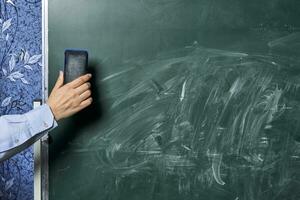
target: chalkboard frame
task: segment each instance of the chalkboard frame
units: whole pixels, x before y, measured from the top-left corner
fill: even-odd
[[[48,134],[47,134],[34,144],[34,200],[49,200],[49,195],[48,188],[49,182],[48,175],[49,177],[48,168],[48,157],[49,159],[48,152]],[[42,6],[42,64],[43,68],[42,71],[42,103],[44,104],[48,97],[48,0],[41,0]]]

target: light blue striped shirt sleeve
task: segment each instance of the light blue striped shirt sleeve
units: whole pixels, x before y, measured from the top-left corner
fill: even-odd
[[[25,149],[31,145],[43,136],[49,131],[57,127],[57,123],[54,118],[54,117],[50,108],[47,104],[41,106],[24,114],[20,115],[6,115],[0,117],[0,161],[2,161],[21,151]]]

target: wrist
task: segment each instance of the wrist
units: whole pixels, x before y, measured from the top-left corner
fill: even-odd
[[[47,102],[46,103],[49,107],[52,113],[55,120],[57,121],[61,120],[60,119],[54,107],[51,103]]]

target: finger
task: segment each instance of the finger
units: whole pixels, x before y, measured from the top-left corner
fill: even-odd
[[[91,85],[88,81],[87,83],[85,83],[75,89],[75,90],[77,94],[81,94],[88,90],[89,88],[90,90]]]
[[[79,106],[75,109],[75,112],[78,112],[87,107],[90,106],[93,100],[91,97],[81,102]]]
[[[87,99],[91,96],[91,90],[88,90],[86,91],[80,95],[81,101],[83,101]]]
[[[69,83],[67,84],[69,85],[73,88],[76,88],[80,86],[89,80],[90,80],[91,76],[91,74],[87,74],[85,75],[84,75],[80,77]]]
[[[89,106],[89,104],[90,106],[93,100],[91,97],[87,99],[82,102],[81,102],[80,106],[82,110],[83,109]]]
[[[61,70],[59,73],[59,76],[53,89],[57,89],[63,86],[64,79],[63,74],[63,73]]]

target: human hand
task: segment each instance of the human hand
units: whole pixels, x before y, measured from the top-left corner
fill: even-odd
[[[62,71],[60,71],[59,77],[48,99],[47,103],[51,109],[53,113],[54,117],[56,121],[70,116],[78,112],[92,104],[91,90],[90,89],[91,85],[88,81],[91,79],[91,74],[87,74],[82,76],[67,84],[63,85],[64,80]]]

